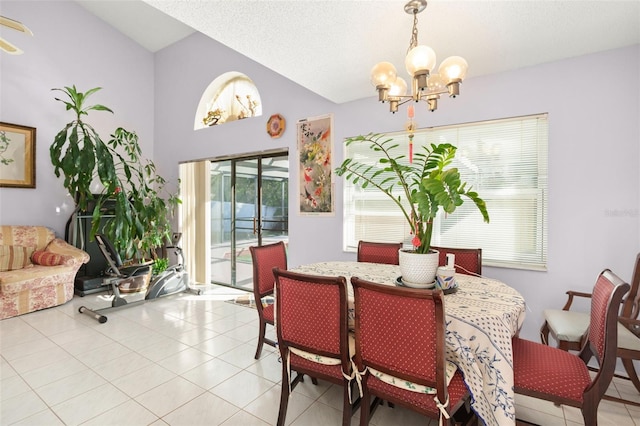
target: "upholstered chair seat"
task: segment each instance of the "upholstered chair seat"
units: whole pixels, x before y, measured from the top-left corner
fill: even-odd
[[[588,313],[573,311],[568,311],[557,309],[547,309],[543,311],[544,318],[552,332],[560,340],[580,344],[583,340],[586,334],[589,324],[590,318]]]
[[[586,364],[578,357],[568,352],[555,348],[551,348],[532,341],[514,338],[513,345],[514,368],[514,382],[531,393],[551,394],[582,404],[584,391],[591,383],[591,378]],[[545,374],[541,375],[542,370]]]

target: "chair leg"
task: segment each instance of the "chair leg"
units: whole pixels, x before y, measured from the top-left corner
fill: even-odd
[[[349,395],[349,391],[348,387],[350,386],[350,381],[345,380],[343,384],[343,420],[342,422],[343,426],[349,426],[351,422],[352,411],[352,407]]]
[[[599,401],[596,403],[589,403],[584,400],[582,408],[582,413],[585,426],[597,426],[598,422],[597,421],[597,409],[599,405]]]
[[[254,358],[259,359],[260,357],[264,342],[265,338],[266,328],[266,323],[261,317],[259,320],[259,330],[258,343],[256,351]]]
[[[544,321],[544,322],[540,330],[540,335],[542,344],[549,345],[549,327],[547,321]]]
[[[287,376],[287,368],[286,363],[282,363],[282,370],[281,393],[280,404],[277,422],[277,426],[284,426],[286,418],[286,414],[288,406],[289,392],[289,384]]]
[[[369,422],[370,414],[370,396],[367,389],[364,387],[360,407],[360,426],[368,426]]]
[[[629,378],[632,382],[638,391],[639,393],[640,391],[640,381],[638,377],[637,373],[634,367],[633,360],[625,358],[623,358],[622,361],[624,367],[626,371]]]

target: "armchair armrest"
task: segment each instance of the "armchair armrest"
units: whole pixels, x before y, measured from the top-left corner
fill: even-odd
[[[618,319],[621,324],[623,325],[636,336],[640,337],[640,320],[636,319],[632,319],[623,317],[619,317]]]
[[[54,253],[68,256],[72,257],[77,264],[87,263],[90,258],[89,254],[82,250],[73,246],[60,238],[56,238],[50,242],[44,250]]]
[[[573,302],[574,297],[592,298],[592,294],[591,293],[579,292],[570,290],[565,293],[568,295],[568,299],[564,306],[563,306],[562,310],[566,310],[564,311],[570,310],[571,305]]]

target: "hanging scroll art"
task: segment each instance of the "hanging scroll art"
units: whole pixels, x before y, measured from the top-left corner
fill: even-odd
[[[321,215],[334,216],[334,192],[332,158],[333,136],[333,115],[323,116],[299,120],[297,124],[297,139],[299,159],[299,214],[304,215]]]

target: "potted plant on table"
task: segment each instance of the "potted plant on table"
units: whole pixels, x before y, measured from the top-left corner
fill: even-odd
[[[485,202],[462,180],[458,168],[450,167],[458,148],[448,143],[436,145],[424,146],[415,153],[412,163],[408,161],[403,153],[398,152],[398,143],[382,134],[368,134],[345,139],[346,145],[355,144],[367,144],[372,151],[384,154],[377,162],[360,162],[353,158],[347,158],[335,171],[337,175],[341,176],[362,188],[372,187],[376,188],[389,197],[400,209],[411,230],[413,250],[400,250],[400,265],[403,281],[409,282],[416,286],[426,285],[433,282],[438,264],[438,253],[431,250],[431,242],[433,227],[433,220],[441,209],[448,214],[452,213],[464,202],[464,198],[471,199],[482,215],[485,222],[490,222]],[[413,254],[430,255],[431,260],[420,259],[416,265],[410,267],[407,263]]]
[[[73,86],[52,90],[62,92],[67,99],[54,98],[65,104],[67,110],[72,110],[76,118],[66,125],[56,136],[50,148],[50,157],[57,177],[64,176],[63,185],[74,198],[76,205],[75,213],[92,208],[92,221],[91,238],[99,231],[109,238],[123,259],[138,257],[156,257],[156,249],[171,238],[171,220],[174,208],[181,202],[176,194],[169,193],[165,190],[166,180],[157,174],[154,162],[143,158],[136,133],[120,128],[115,130],[108,141],[104,142],[93,127],[82,120],[91,111],[113,111],[102,104],[86,105],[87,98],[101,88],[94,88],[82,93]],[[101,220],[107,213],[106,203],[113,205],[113,211],[109,213],[100,231]],[[103,190],[95,191],[96,182],[101,184]]]

